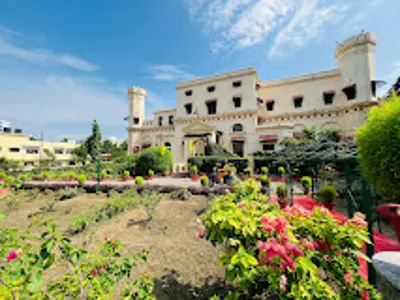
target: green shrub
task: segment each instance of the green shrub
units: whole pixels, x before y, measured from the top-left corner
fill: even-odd
[[[85,175],[83,174],[77,176],[77,180],[80,185],[83,185],[86,181],[87,179]]]
[[[0,179],[4,179],[6,176],[5,172],[0,172]]]
[[[260,182],[263,187],[269,187],[270,185],[270,181],[267,175],[262,175],[260,178]]]
[[[382,105],[371,108],[369,112],[367,122],[358,129],[356,141],[358,148],[359,159],[363,174],[369,179],[371,183],[386,201],[400,202],[400,179],[399,181],[400,167],[400,100],[400,96],[394,96],[382,102]]]
[[[198,167],[195,165],[194,164],[191,168],[191,173],[195,175],[198,174]]]
[[[190,199],[192,195],[191,192],[186,189],[182,189],[182,190],[175,191],[170,193],[170,198],[175,200],[179,200],[183,201],[188,200]]]
[[[284,167],[282,166],[281,165],[278,169],[278,174],[281,176],[285,175],[286,171]]]
[[[154,176],[154,172],[151,168],[148,172],[148,176],[151,177],[153,177]]]
[[[6,176],[4,179],[3,184],[5,187],[9,187],[15,182],[15,178],[12,176]]]
[[[136,176],[135,179],[135,184],[138,185],[143,185],[145,182],[144,178],[140,176]]]
[[[208,186],[209,184],[209,178],[206,176],[202,176],[201,175],[200,180],[202,186]]]
[[[337,197],[337,193],[336,189],[333,186],[327,185],[323,187],[322,187],[319,192],[319,199],[321,202],[330,203],[334,202],[334,201]]]
[[[68,229],[67,232],[68,233],[71,235],[77,234],[84,231],[89,225],[93,220],[93,216],[88,213],[83,213],[85,214],[79,215],[73,219],[71,224]]]
[[[20,179],[21,183],[25,182],[29,180],[29,175],[27,174],[21,174],[19,177],[19,181]]]
[[[44,179],[49,179],[50,177],[50,173],[48,171],[44,171],[46,172],[43,172],[41,177]]]
[[[304,176],[301,178],[301,182],[303,189],[303,190],[306,195],[309,191],[312,185],[312,178],[308,176]]]
[[[68,178],[71,179],[75,179],[76,175],[74,171],[69,171],[68,174]]]
[[[55,195],[55,199],[59,201],[61,201],[73,198],[85,192],[83,190],[79,188],[69,188],[71,189],[66,189],[58,190]]]
[[[104,170],[101,171],[101,177],[102,179],[106,178],[108,174],[107,175],[107,170],[102,169]]]
[[[153,146],[155,147],[150,147],[146,149],[142,152],[137,160],[136,169],[137,175],[148,175],[148,170],[152,170],[156,173],[166,173],[172,171],[173,165],[173,157],[172,152],[168,150],[165,146]]]
[[[251,176],[253,175],[253,168],[249,166],[244,170],[244,171],[246,175]]]
[[[264,175],[268,175],[268,170],[269,172],[268,167],[264,167],[266,166],[262,167],[261,168],[261,173]]]
[[[288,194],[287,188],[286,185],[280,184],[277,187],[276,192],[279,200],[283,201],[284,200],[285,200]]]
[[[191,157],[188,161],[190,165],[197,165],[199,172],[208,174],[213,172],[214,167],[221,167],[227,164],[235,167],[238,173],[243,173],[248,166],[252,166],[252,161],[250,158],[246,158],[236,157],[230,158],[215,156],[200,156],[196,157]]]
[[[237,172],[237,168],[234,166],[232,166],[231,169],[232,174],[236,174]]]
[[[42,205],[39,209],[39,213],[44,214],[44,213],[53,212],[55,211],[54,207],[56,203],[55,202],[55,201],[50,200],[52,201],[49,201]]]
[[[123,173],[123,177],[125,178],[129,178],[130,176],[130,172],[128,170],[124,170]]]

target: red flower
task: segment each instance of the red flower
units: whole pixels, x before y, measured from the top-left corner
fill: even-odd
[[[264,230],[268,233],[272,233],[270,232],[275,231],[279,234],[283,234],[286,228],[287,223],[285,219],[284,218],[280,216],[276,217],[272,217],[270,218],[266,216],[264,216],[261,218],[261,222],[263,223]]]
[[[112,247],[116,247],[116,242],[113,241],[111,244]]]
[[[315,250],[315,240],[314,242],[310,242],[308,239],[304,238],[299,241],[301,246],[306,250],[308,251],[312,251]]]
[[[201,230],[200,228],[199,235],[198,233],[199,238],[203,238],[205,235],[205,230],[203,227]]]
[[[11,261],[17,258],[18,256],[18,255],[15,251],[11,251],[11,253],[10,251],[7,257],[7,260],[10,261]]]
[[[104,270],[107,269],[107,265],[105,264],[103,264],[102,266],[102,270],[103,268]]]
[[[99,272],[96,268],[95,270],[92,271],[93,276],[98,276]]]
[[[107,242],[109,240],[108,237],[104,237],[104,241]]]

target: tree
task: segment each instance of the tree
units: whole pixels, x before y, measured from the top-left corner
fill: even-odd
[[[71,153],[74,161],[75,161],[82,164],[83,165],[85,165],[87,160],[88,154],[85,141],[79,145],[79,146],[74,148]]]
[[[146,149],[141,153],[137,160],[136,167],[136,175],[147,175],[149,170],[153,170],[156,174],[164,173],[172,171],[173,165],[173,157],[172,152],[168,150],[165,146],[154,146]]]
[[[367,121],[358,131],[357,136],[358,153],[363,174],[367,176],[375,188],[385,200],[400,203],[400,108],[400,96],[393,94],[390,98],[382,102],[382,105],[374,107],[370,110]]]
[[[117,148],[116,145],[109,140],[104,140],[103,143],[102,148],[102,152],[104,153],[108,153],[113,154]]]
[[[127,140],[124,140],[119,146],[119,150],[124,151],[122,152],[127,152],[128,150],[128,144]]]
[[[45,167],[54,166],[55,160],[56,162],[56,157],[54,153],[53,153],[48,149],[44,149],[43,152],[45,153],[46,157],[42,162],[43,163]]]
[[[398,77],[397,80],[388,92],[387,97],[387,98],[391,98],[392,94],[395,93],[396,95],[400,95],[400,77]]]
[[[18,169],[19,165],[19,162],[17,161],[8,159],[4,157],[0,157],[0,170],[1,170],[5,171],[14,170]]]
[[[65,137],[65,138],[62,139],[61,142],[66,143],[70,142],[69,141],[69,139]]]
[[[85,143],[86,144],[87,152],[89,155],[92,161],[93,161],[97,160],[99,155],[101,152],[101,140],[102,138],[100,128],[96,120],[94,120],[92,124],[92,133],[87,139]]]

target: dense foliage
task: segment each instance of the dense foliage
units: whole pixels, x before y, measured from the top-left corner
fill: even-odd
[[[374,107],[369,111],[368,120],[358,131],[357,138],[357,143],[360,162],[363,173],[368,177],[375,188],[383,197],[385,200],[400,203],[400,96],[394,96],[384,101],[380,106]]]
[[[222,244],[224,251],[220,257],[220,263],[226,267],[226,277],[237,284],[237,294],[228,299],[235,299],[240,295],[250,297],[257,295],[274,295],[282,299],[362,299],[368,292],[370,299],[381,299],[381,297],[371,285],[358,274],[359,264],[358,257],[367,258],[360,251],[369,240],[364,218],[361,214],[357,214],[343,225],[339,224],[325,208],[316,207],[312,212],[297,206],[287,207],[283,210],[260,193],[258,184],[250,180],[243,184],[234,187],[234,193],[217,197],[213,206],[203,217],[203,227],[200,232],[200,236],[204,236],[214,244]]]
[[[165,146],[154,146],[146,149],[140,154],[137,160],[136,167],[136,174],[144,176],[147,175],[149,170],[153,170],[156,174],[167,173],[173,170],[173,157],[172,152],[168,150]]]
[[[337,196],[337,192],[335,188],[334,187],[330,185],[326,185],[319,190],[319,199],[321,202],[332,203],[336,200]]]
[[[252,166],[252,161],[250,158],[246,158],[234,157],[230,158],[218,156],[200,156],[196,157],[193,157],[188,160],[189,164],[197,166],[199,171],[202,173],[206,173],[208,174],[212,173],[215,167],[221,168],[227,164],[234,166],[238,173],[243,173],[248,166]]]

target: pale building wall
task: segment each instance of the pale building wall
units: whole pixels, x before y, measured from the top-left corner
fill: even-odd
[[[176,85],[176,109],[158,111],[154,113],[154,119],[136,125],[128,124],[129,149],[132,153],[132,146],[141,146],[145,144],[162,145],[169,141],[174,157],[175,164],[186,164],[188,156],[188,140],[185,136],[185,128],[196,123],[203,124],[205,128],[211,127],[223,133],[220,143],[227,150],[232,151],[232,137],[242,136],[245,143],[244,152],[246,156],[262,150],[261,135],[276,135],[279,141],[286,137],[293,137],[295,133],[300,133],[304,127],[314,126],[319,130],[326,128],[337,128],[346,137],[353,137],[356,129],[365,122],[369,107],[378,104],[371,90],[371,81],[375,80],[374,48],[376,41],[375,35],[364,33],[350,38],[338,45],[335,55],[338,61],[338,69],[288,78],[263,82],[259,82],[255,68],[250,68],[194,80]],[[343,90],[346,85],[357,83],[357,99],[348,100]],[[210,99],[217,99],[217,114],[208,116],[206,101]],[[336,91],[332,104],[324,104],[324,91]],[[293,96],[303,95],[302,108],[295,108]],[[244,132],[232,133],[232,126],[237,123],[243,124]],[[274,111],[266,111],[266,102],[270,99],[275,99]],[[242,95],[241,107],[235,107],[232,98],[237,95]],[[192,114],[188,115],[184,105],[187,101],[193,104]],[[144,116],[141,104],[144,103],[145,93],[144,89],[139,97],[140,107],[140,113]],[[174,114],[174,126],[168,125],[168,119],[170,114]],[[232,82],[241,80],[241,87],[233,87]],[[164,117],[162,126],[158,125],[158,116]],[[131,100],[139,98],[130,96],[131,107],[137,103]],[[206,89],[211,86],[215,86],[215,91],[210,92]],[[193,91],[191,96],[184,95],[187,90]],[[258,99],[263,101],[260,105]]]
[[[192,116],[193,115],[197,112],[199,116],[207,115],[207,106],[205,101],[212,99],[217,99],[217,114],[251,110],[255,110],[257,105],[256,94],[256,72],[254,68],[245,69],[237,71],[195,80],[184,83],[178,84],[176,89],[177,95],[177,116],[181,118],[192,117],[187,114],[184,105],[185,103],[190,102],[193,104]],[[234,106],[233,97],[236,95],[242,95],[241,107],[237,108]],[[241,81],[241,87],[233,87],[232,83],[236,81]],[[207,89],[210,86],[215,86],[215,91],[209,93]],[[185,92],[192,89],[192,96],[186,96]]]
[[[48,158],[43,149],[48,149],[51,153],[55,154],[56,160],[60,165],[66,165],[72,160],[71,151],[79,145],[74,143],[68,143],[43,141],[31,141],[27,135],[19,134],[2,133],[0,136],[0,157],[4,157],[8,159],[19,161],[22,165],[26,163],[32,163],[36,165],[38,164],[40,159],[46,159]],[[27,153],[27,149],[35,149],[38,148],[38,153],[36,154]],[[11,152],[9,148],[18,148],[20,152]],[[60,154],[55,153],[55,150],[60,150]]]

